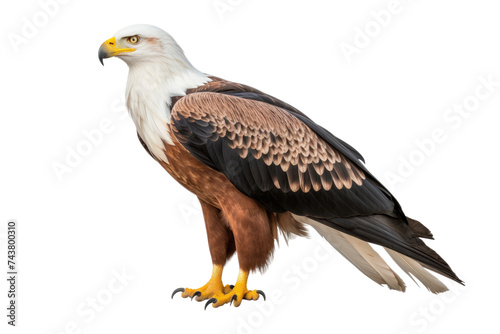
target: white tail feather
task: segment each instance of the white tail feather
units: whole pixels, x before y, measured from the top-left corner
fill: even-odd
[[[311,226],[321,234],[333,247],[362,272],[368,277],[380,285],[385,284],[391,289],[401,291],[405,291],[405,285],[403,281],[387,264],[373,248],[366,242],[326,226],[308,218],[294,215],[294,218],[300,222],[305,223]]]
[[[344,234],[344,238],[349,241],[358,252],[383,278],[389,288],[392,289],[404,292],[406,287],[404,282],[389,266],[375,250],[371,246],[369,243],[357,238]]]
[[[397,264],[413,279],[412,275],[416,278],[430,291],[434,293],[438,293],[448,291],[448,288],[439,280],[433,275],[429,272],[418,262],[404,255],[390,249],[385,248],[388,253]]]
[[[329,227],[306,217],[293,215],[296,220],[302,223],[310,225],[321,235],[338,251],[348,260],[362,272],[378,284],[386,284],[389,288],[401,291],[405,291],[405,285],[401,278],[396,274],[370,245],[369,243]],[[385,248],[388,253],[397,265],[416,283],[414,277],[419,281],[430,291],[434,293],[438,293],[448,291],[448,288],[437,278],[428,271],[417,261],[393,250]]]

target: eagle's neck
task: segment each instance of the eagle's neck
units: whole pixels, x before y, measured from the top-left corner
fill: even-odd
[[[168,163],[165,151],[165,144],[173,145],[168,125],[170,121],[171,107],[171,96],[185,96],[186,90],[198,87],[210,81],[208,76],[195,69],[190,63],[165,58],[158,61],[128,64],[130,68],[126,91],[127,107],[136,127],[138,133],[150,151],[157,159]]]

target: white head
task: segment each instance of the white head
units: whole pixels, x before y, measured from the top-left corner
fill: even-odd
[[[210,80],[208,76],[194,68],[185,56],[181,48],[169,34],[157,27],[150,25],[133,25],[118,31],[115,36],[107,40],[101,45],[98,55],[102,64],[105,58],[116,57],[122,59],[129,67],[129,75],[127,85],[127,107],[136,125],[137,131],[150,150],[157,158],[166,162],[166,158],[163,152],[165,143],[172,144],[167,124],[170,120],[171,96],[183,96],[187,89],[194,88],[204,84]]]
[[[183,51],[173,38],[168,33],[157,27],[150,25],[140,24],[126,27],[117,32],[114,36],[103,43],[100,48],[98,55],[101,62],[103,65],[103,59],[113,57],[117,57],[121,59],[131,67],[138,65],[143,65],[148,63],[159,64],[168,64],[174,70],[179,67],[197,71],[185,56]]]

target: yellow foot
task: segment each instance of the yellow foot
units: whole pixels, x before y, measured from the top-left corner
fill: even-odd
[[[177,292],[182,292],[181,297],[186,298],[191,297],[191,301],[194,297],[196,301],[202,301],[213,297],[214,295],[225,294],[230,292],[233,286],[227,285],[223,286],[221,282],[215,282],[211,280],[206,284],[198,289],[182,288],[178,288],[172,292],[172,299]]]
[[[197,301],[202,301],[211,298],[215,295],[224,294],[230,292],[233,286],[228,285],[224,286],[221,279],[222,273],[222,266],[218,265],[214,265],[211,279],[203,286],[197,289],[181,288],[174,290],[172,294],[172,299],[177,292],[182,292],[181,296],[184,298],[190,297],[191,299],[196,298]]]
[[[205,309],[211,304],[215,308],[228,303],[231,304],[234,302],[234,306],[237,307],[240,305],[243,299],[250,300],[257,300],[261,294],[265,301],[266,297],[265,294],[260,290],[248,290],[246,285],[248,277],[248,272],[240,270],[237,281],[235,285],[229,292],[213,294],[211,298],[207,302],[205,305]]]
[[[257,300],[261,294],[265,301],[266,298],[264,292],[260,290],[250,290],[244,289],[239,287],[234,288],[228,293],[222,293],[213,295],[211,299],[209,299],[205,305],[205,310],[211,303],[214,308],[224,305],[228,303],[231,304],[234,302],[234,306],[237,307],[240,305],[243,299],[250,300]]]

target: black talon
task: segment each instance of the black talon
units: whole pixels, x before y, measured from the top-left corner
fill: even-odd
[[[201,292],[200,291],[196,291],[191,298],[192,301],[193,299],[193,298],[197,296],[201,296]]]
[[[237,296],[235,295],[233,295],[230,302],[230,305],[232,305],[232,302],[235,300],[237,300]]]
[[[173,300],[174,295],[179,292],[183,292],[186,290],[183,288],[178,288],[174,290],[171,297]]]
[[[264,292],[261,290],[256,290],[257,293],[261,295],[262,295],[262,297],[264,298],[264,302],[266,300],[266,296]]]
[[[204,309],[206,310],[207,306],[213,303],[216,303],[217,301],[218,300],[214,298],[210,298],[212,299],[209,299],[205,305]]]

